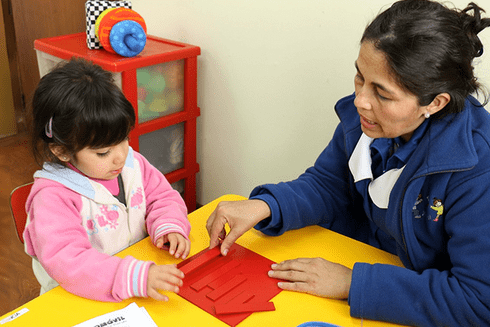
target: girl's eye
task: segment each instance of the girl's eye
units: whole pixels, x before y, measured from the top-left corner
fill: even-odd
[[[110,151],[106,151],[108,152],[101,153],[97,153],[97,156],[102,157],[104,157],[108,155]]]

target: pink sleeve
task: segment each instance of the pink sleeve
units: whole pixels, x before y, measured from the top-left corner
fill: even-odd
[[[91,246],[86,231],[81,222],[80,211],[82,204],[80,195],[53,181],[42,179],[36,179],[26,205],[30,219],[24,233],[26,253],[36,257],[48,274],[66,290],[82,297],[100,301],[117,302],[135,296],[147,297],[146,288],[148,270],[152,262],[140,261],[128,256],[123,259],[105,254],[99,252]]]
[[[147,204],[147,215],[146,219],[147,229],[153,243],[160,237],[171,232],[177,232],[188,238],[190,231],[190,224],[187,218],[187,209],[183,199],[177,191],[173,189],[163,174],[148,162],[141,154],[134,152],[134,156],[140,164],[142,170],[142,174]]]

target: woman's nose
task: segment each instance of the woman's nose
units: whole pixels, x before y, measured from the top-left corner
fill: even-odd
[[[355,95],[356,95],[354,102],[354,105],[359,109],[371,110],[373,108],[372,107],[369,96],[367,94],[363,87],[361,90],[356,91]]]

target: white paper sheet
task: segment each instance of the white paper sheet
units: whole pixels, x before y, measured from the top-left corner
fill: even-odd
[[[139,307],[133,302],[125,308],[102,315],[84,322],[72,327],[158,327],[155,323],[144,307]]]

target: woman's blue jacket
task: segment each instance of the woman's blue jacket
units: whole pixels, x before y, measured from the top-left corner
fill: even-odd
[[[472,97],[468,97],[463,112],[449,115],[441,119],[431,118],[428,128],[391,191],[383,229],[396,240],[396,247],[389,250],[399,256],[406,268],[383,264],[355,263],[353,270],[352,282],[348,299],[352,316],[416,326],[490,326],[490,114]],[[262,199],[268,203],[272,212],[272,216],[255,227],[267,235],[279,235],[289,230],[316,224],[373,245],[372,223],[363,209],[363,199],[357,191],[348,166],[349,159],[362,133],[358,114],[353,102],[354,94],[339,100],[335,107],[340,122],[332,139],[313,166],[295,180],[283,183],[262,185],[255,188],[249,197]],[[444,206],[436,211],[436,199]],[[436,220],[437,212],[442,213]]]

